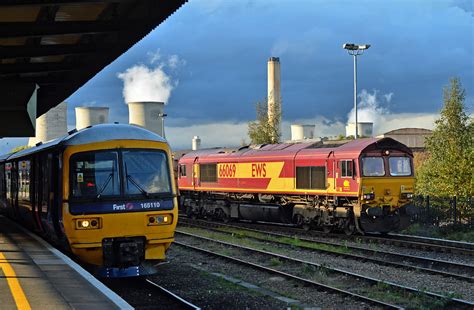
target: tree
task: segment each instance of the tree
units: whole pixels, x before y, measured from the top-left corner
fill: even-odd
[[[281,119],[281,111],[276,111],[272,121],[268,118],[268,104],[266,100],[256,103],[256,112],[257,120],[249,122],[248,127],[248,135],[250,139],[252,144],[267,144],[278,143],[281,137],[280,126],[279,120]]]
[[[418,192],[425,195],[442,196],[458,196],[463,197],[474,196],[474,127],[473,120],[468,116],[464,102],[465,98],[465,91],[462,87],[459,79],[453,78],[450,82],[450,87],[444,87],[444,105],[441,111],[440,117],[435,123],[435,128],[431,137],[427,138],[425,143],[427,154],[427,158],[421,165],[417,174],[417,181],[416,186]]]

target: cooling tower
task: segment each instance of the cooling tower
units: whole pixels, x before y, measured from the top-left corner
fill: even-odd
[[[361,137],[372,137],[373,135],[373,123],[371,122],[358,122],[358,136]],[[346,127],[346,137],[351,136],[355,136],[355,127],[354,123],[349,123]]]
[[[99,124],[108,123],[109,109],[108,107],[75,107],[76,119],[76,129],[79,130],[91,126]]]
[[[313,125],[308,125],[292,124],[291,127],[291,140],[295,141],[308,139],[312,139],[314,138],[314,134],[315,126]]]
[[[275,122],[281,123],[281,100],[280,77],[280,62],[278,57],[270,57],[268,61],[268,118],[270,122]],[[278,119],[274,119],[278,113],[279,115]]]
[[[201,138],[200,140],[199,136],[194,136],[192,140],[192,148],[193,152],[195,150],[199,150],[201,146]]]
[[[164,114],[164,102],[128,102],[129,112],[129,123],[135,125],[141,126],[162,136],[163,137],[165,136],[164,131],[164,118],[167,114]]]
[[[52,140],[63,136],[67,134],[67,102],[62,102],[62,103],[51,109],[46,113],[36,119],[36,136],[29,139],[28,145],[33,146],[39,142],[44,142]]]

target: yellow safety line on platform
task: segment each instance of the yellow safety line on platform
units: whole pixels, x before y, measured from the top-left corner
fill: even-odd
[[[14,270],[4,255],[0,251],[0,268],[2,269],[5,276],[11,292],[15,301],[16,305],[18,309],[23,310],[23,309],[27,310],[32,309],[25,295],[17,278],[16,274]]]

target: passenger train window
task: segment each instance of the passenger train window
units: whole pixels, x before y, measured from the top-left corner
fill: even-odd
[[[106,152],[89,152],[74,154],[71,158],[70,162],[71,168],[70,172],[71,186],[71,195],[75,198],[87,198],[107,196],[113,196],[120,195],[120,183],[118,165],[118,152]]]
[[[31,169],[29,160],[23,160],[18,163],[19,188],[18,191],[18,199],[21,200],[29,201],[30,195],[30,173]]]
[[[385,176],[384,159],[381,157],[366,157],[362,158],[362,165],[363,175],[366,176]]]
[[[411,165],[410,158],[406,157],[390,157],[389,160],[390,175],[393,176],[409,176],[412,174],[411,171]]]

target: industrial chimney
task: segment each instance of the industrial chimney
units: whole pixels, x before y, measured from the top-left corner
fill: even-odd
[[[192,149],[193,151],[198,150],[200,149],[201,145],[201,140],[199,136],[194,136],[192,140]]]
[[[291,140],[293,141],[297,141],[309,139],[313,139],[314,135],[315,125],[308,125],[292,124],[291,127]]]
[[[164,102],[128,102],[129,112],[129,123],[135,125],[141,126],[162,136],[165,137],[164,128],[164,118],[166,115],[164,112]]]
[[[108,123],[109,109],[108,107],[75,107],[76,119],[76,129],[79,130],[91,126],[99,124]]]
[[[279,127],[281,123],[281,99],[280,76],[280,62],[278,57],[270,57],[268,61],[268,119],[271,124],[278,124]]]
[[[63,102],[51,109],[46,113],[36,119],[36,133],[35,137],[30,138],[28,144],[29,146],[33,146],[40,142],[44,142],[56,139],[63,136],[67,134],[67,102]]]

